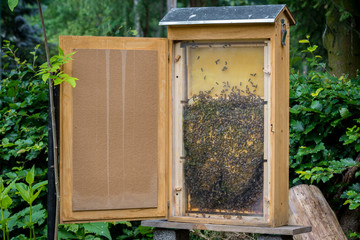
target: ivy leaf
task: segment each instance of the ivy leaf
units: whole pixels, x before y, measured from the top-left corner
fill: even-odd
[[[17,6],[18,2],[18,0],[8,0],[8,5],[11,11],[13,11],[16,6]]]
[[[85,231],[99,235],[103,236],[111,240],[112,239],[110,233],[109,229],[108,228],[108,224],[104,222],[97,222],[93,223],[84,223],[83,225],[85,229]]]

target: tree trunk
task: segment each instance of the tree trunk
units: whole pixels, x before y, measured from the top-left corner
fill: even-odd
[[[172,8],[176,8],[177,6],[177,0],[167,0],[167,11],[169,12]]]
[[[134,13],[135,17],[134,21],[135,23],[136,37],[140,37],[141,35],[140,36],[141,29],[140,24],[140,20],[138,8],[138,0],[133,0],[134,6]]]
[[[326,19],[326,29],[324,33],[324,44],[328,52],[328,56],[329,66],[332,73],[339,77],[343,74],[349,74],[350,77],[356,77],[356,70],[360,68],[360,18],[358,12],[360,8],[360,1],[348,0],[335,0],[328,6],[329,10]],[[346,16],[347,14],[351,14],[347,19],[340,20],[342,16]]]
[[[312,226],[312,232],[301,234],[294,236],[294,240],[316,240],[320,239],[325,240],[333,240],[331,239],[343,240],[347,239],[335,215],[318,187],[311,185],[307,185],[299,185],[291,188],[289,192],[289,225],[299,225]]]

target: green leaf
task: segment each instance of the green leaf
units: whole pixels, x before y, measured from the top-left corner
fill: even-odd
[[[18,4],[18,0],[8,0],[8,5],[11,11],[15,10],[14,9]]]
[[[342,118],[346,118],[352,115],[349,111],[348,108],[344,107],[342,108],[340,108],[339,111]]]
[[[132,226],[131,222],[127,221],[118,221],[120,222],[115,222],[115,226],[117,224],[123,224],[127,226],[128,227],[132,227]]]
[[[319,101],[313,101],[311,104],[310,108],[313,109],[320,111],[322,110],[323,106]]]
[[[26,149],[21,149],[17,151],[17,154],[20,154],[26,152]]]
[[[26,178],[26,182],[30,185],[34,182],[35,170],[35,165],[33,165],[33,166],[29,172],[27,173]]]
[[[76,78],[70,77],[66,77],[68,78],[65,78],[66,83],[67,81],[74,89],[76,86],[76,80],[79,80]]]
[[[41,192],[42,190],[42,188],[39,188],[37,192],[35,194],[30,197],[30,203],[32,203],[35,199],[36,201],[36,199]]]
[[[64,52],[63,51],[59,46],[58,50],[59,48],[59,54],[60,56],[64,56]]]
[[[313,45],[313,46],[307,48],[307,49],[309,52],[313,52],[319,47],[317,45]]]
[[[302,122],[300,121],[295,121],[291,123],[291,127],[297,132],[301,132],[304,131],[304,126]]]
[[[67,229],[70,231],[74,233],[77,233],[79,229],[79,226],[81,225],[77,224],[70,224],[69,228]]]
[[[299,40],[299,43],[303,44],[306,43],[310,43],[309,40],[305,39],[301,40]]]
[[[351,158],[344,158],[346,159],[341,159],[340,161],[344,168],[356,166],[357,165],[356,161],[355,161]]]
[[[36,189],[44,186],[48,184],[48,181],[46,180],[47,181],[43,181],[36,184],[32,187],[33,190],[37,190]]]
[[[78,239],[77,236],[72,233],[70,233],[64,229],[60,228],[58,231],[58,238],[59,240],[64,239],[64,240],[67,239],[65,240],[70,239]]]
[[[142,226],[140,225],[138,228],[141,234],[144,235],[149,234],[147,233],[152,233],[154,228],[150,227]]]
[[[4,189],[4,187],[2,183],[1,182],[2,187],[0,188],[2,188],[0,196],[0,200],[4,198],[8,193],[14,185],[16,181],[16,179],[14,180]]]
[[[42,75],[42,79],[45,83],[47,81],[50,75],[50,73],[46,73]]]
[[[7,194],[3,199],[0,200],[0,207],[5,210],[6,209],[11,205],[13,201],[12,200]]]
[[[316,92],[310,94],[314,97],[318,96],[318,95],[323,89],[324,88],[319,88],[316,90]]]
[[[354,191],[360,193],[360,183],[357,183],[353,184],[353,185],[349,187],[349,189]]]
[[[30,201],[30,191],[27,186],[23,183],[16,183],[15,186],[16,188],[19,192],[21,196],[25,201],[29,203]]]
[[[95,234],[103,236],[111,240],[112,239],[108,228],[108,224],[104,222],[96,222],[94,223],[84,223],[83,225],[86,231],[91,233],[95,233]]]

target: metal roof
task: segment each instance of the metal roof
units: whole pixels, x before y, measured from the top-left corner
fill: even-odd
[[[181,8],[173,8],[167,13],[159,23],[159,25],[180,25],[203,24],[220,24],[243,23],[274,23],[278,15],[283,11],[285,11],[290,21],[291,26],[296,23],[285,3],[280,5],[259,5],[237,6],[215,7],[203,7]]]

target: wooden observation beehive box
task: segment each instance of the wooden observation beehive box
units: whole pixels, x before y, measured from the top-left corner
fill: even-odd
[[[61,86],[60,119],[61,222],[105,221],[166,218],[171,221],[264,226],[279,226],[287,224],[288,214],[289,64],[289,26],[296,23],[286,5],[218,7],[173,9],[160,21],[160,25],[168,26],[168,38],[137,38],[60,36],[60,46],[66,54],[75,51],[74,60],[64,66],[64,71],[80,79],[74,89],[65,84]]]

